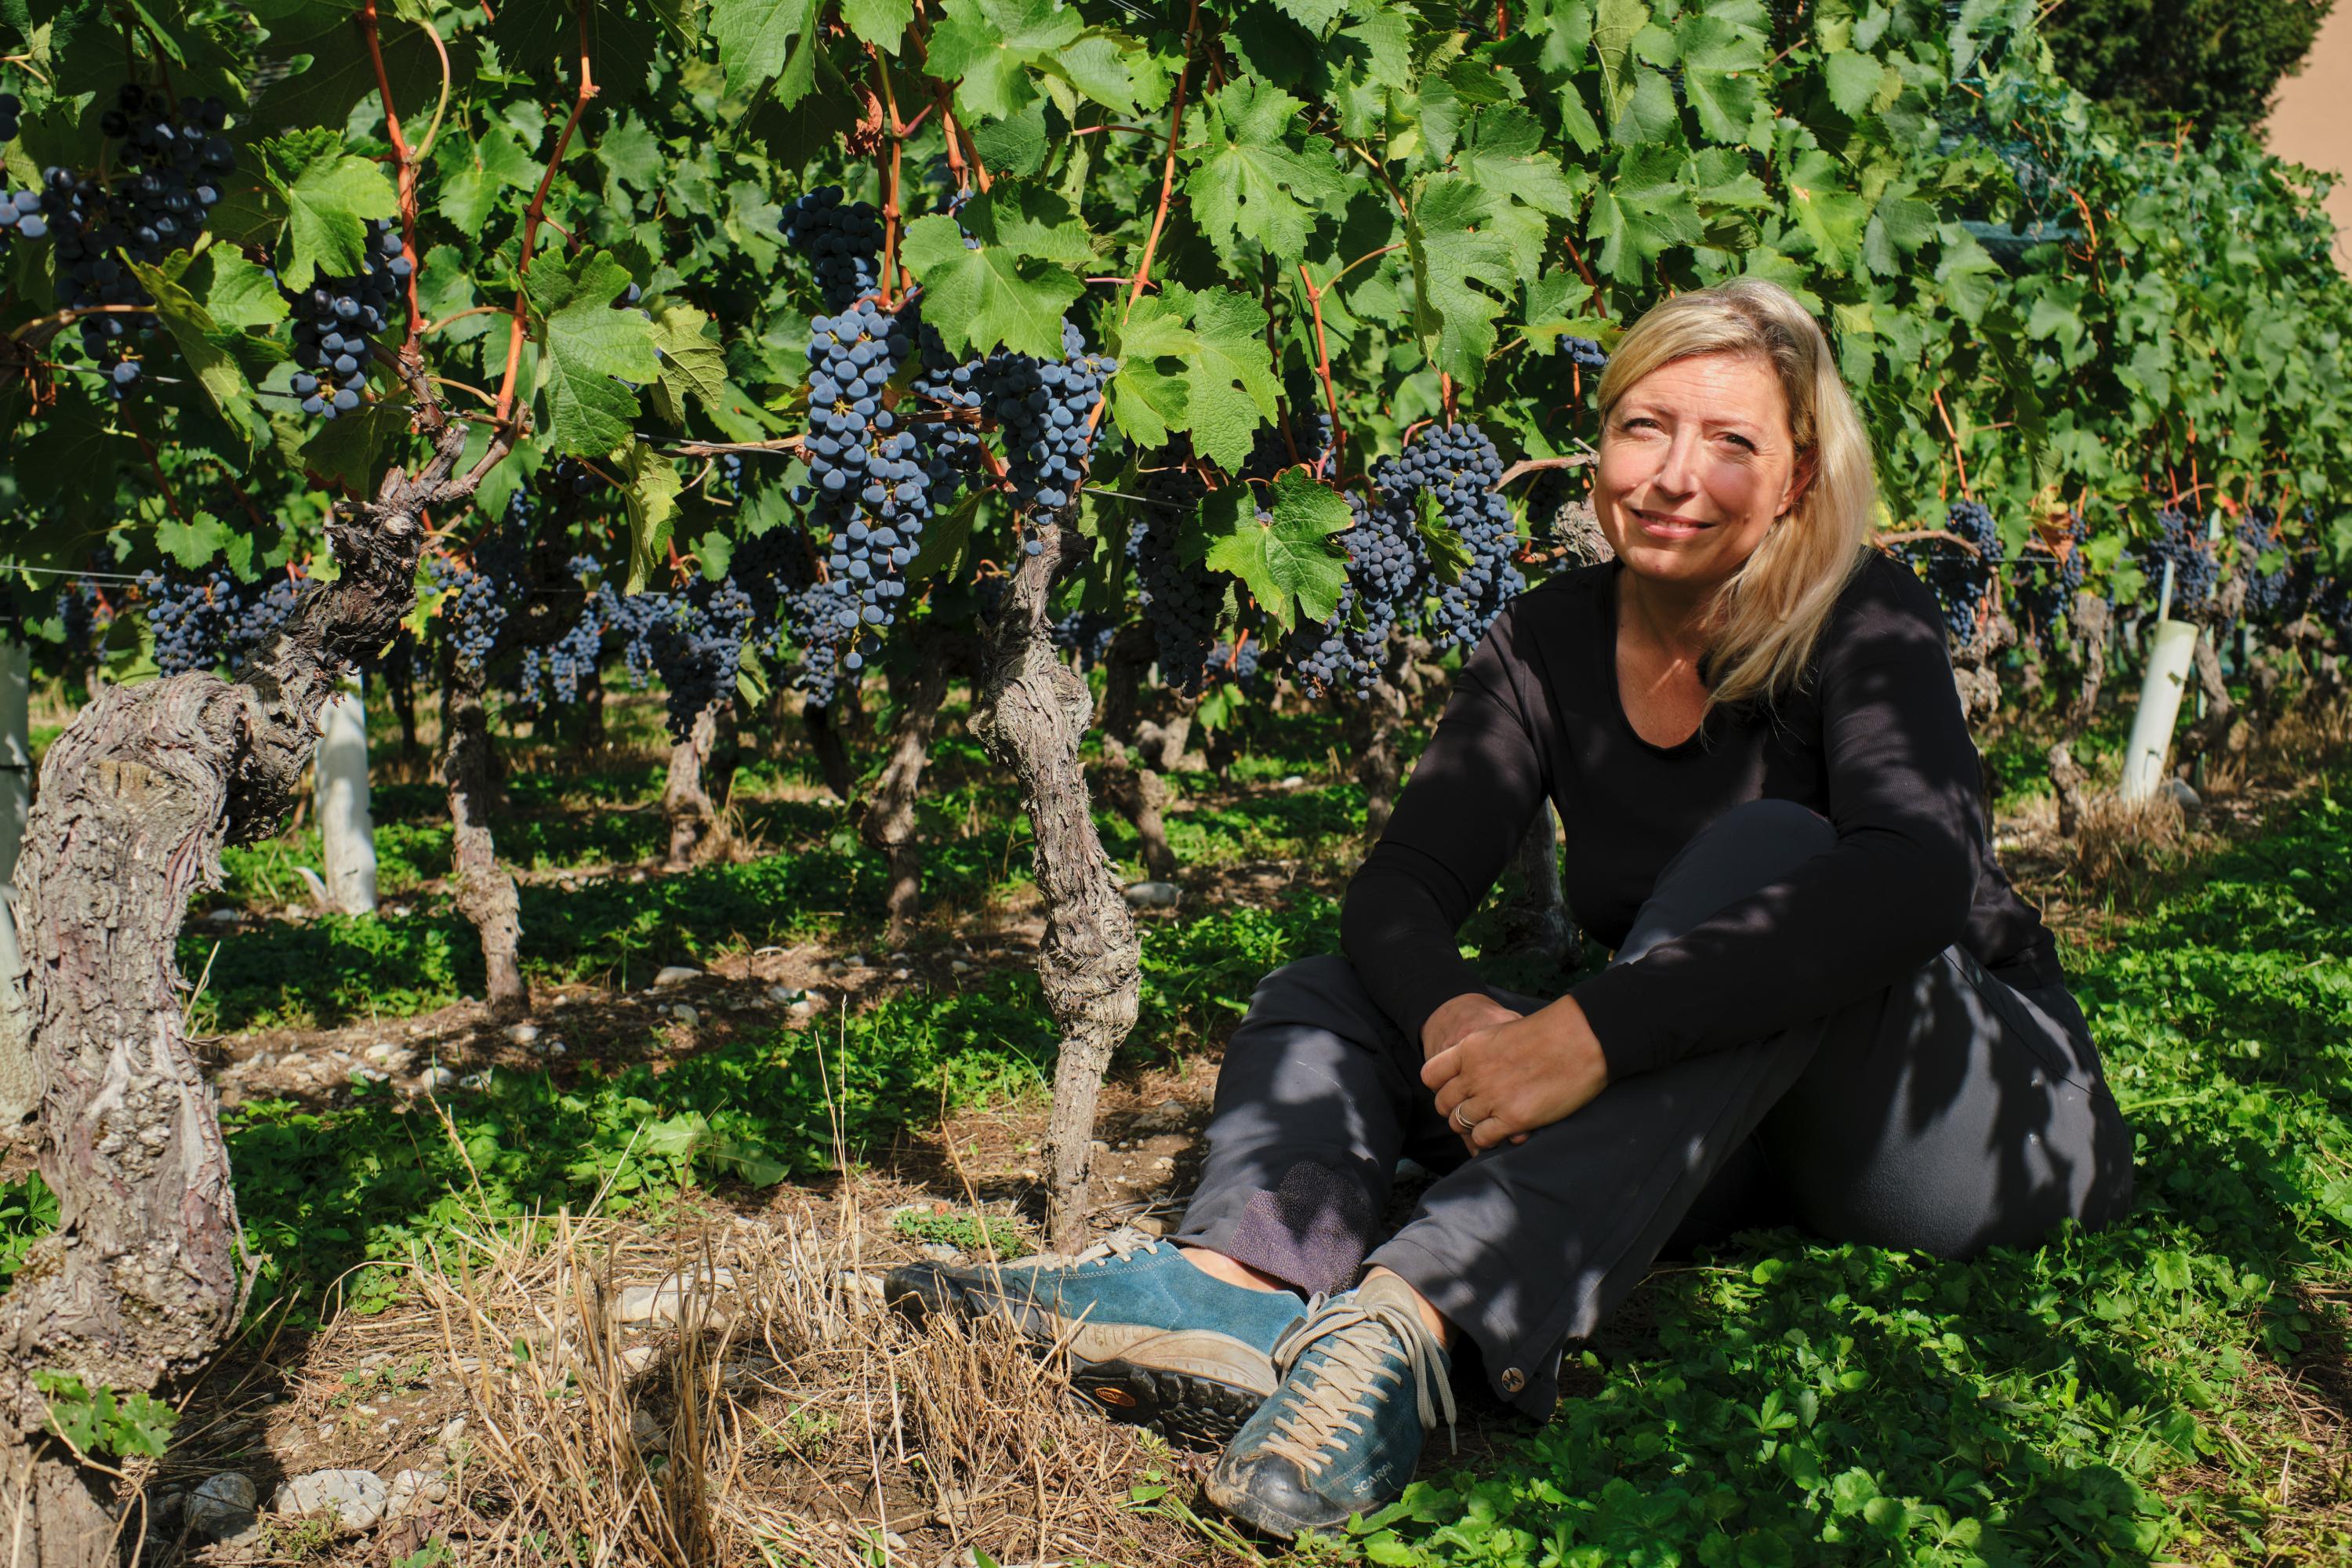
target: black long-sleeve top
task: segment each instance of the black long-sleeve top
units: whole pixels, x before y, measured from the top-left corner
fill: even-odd
[[[1840,596],[1801,689],[1746,710],[1717,710],[1689,741],[1666,748],[1643,741],[1623,711],[1617,683],[1616,563],[1563,574],[1507,605],[1468,662],[1381,839],[1349,884],[1341,914],[1342,946],[1366,984],[1411,1040],[1447,999],[1486,988],[1455,945],[1459,925],[1484,898],[1548,795],[1565,826],[1565,894],[1580,926],[1612,950],[1620,946],[1664,865],[1699,830],[1732,806],[1759,798],[1788,799],[1822,814],[1836,829],[1836,847],[1641,957],[1584,980],[1573,992],[1601,1047],[1612,1080],[1765,1035],[1880,989],[1957,942],[1997,976],[2021,988],[2063,982],[2051,934],[1995,863],[1979,805],[1979,758],[1962,713],[1936,600],[1905,564],[1874,552]]]

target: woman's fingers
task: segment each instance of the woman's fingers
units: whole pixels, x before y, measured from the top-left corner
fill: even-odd
[[[1424,1064],[1421,1075],[1425,1086],[1443,1094],[1445,1086],[1459,1074],[1462,1065],[1462,1046],[1458,1043],[1430,1058]]]

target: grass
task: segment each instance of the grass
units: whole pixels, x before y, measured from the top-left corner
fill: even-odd
[[[2034,1251],[1998,1249],[1966,1264],[1769,1230],[1651,1281],[1594,1345],[1579,1349],[1559,1411],[1466,1470],[1433,1456],[1422,1482],[1325,1558],[1432,1568],[1580,1568],[1605,1563],[1986,1565],[2352,1561],[2352,1483],[2339,1409],[2306,1436],[2297,1378],[2350,1384],[2342,1303],[2352,1290],[2352,811],[2322,791],[2258,839],[2176,873],[2070,944],[2065,956],[2138,1142],[2138,1202],[2126,1222],[2096,1236],[2068,1226]],[[1033,975],[1005,970],[955,994],[914,990],[803,1028],[752,1032],[692,1056],[604,1073],[504,1074],[432,1108],[365,1085],[332,1111],[252,1102],[225,1113],[242,1211],[267,1268],[255,1297],[314,1320],[332,1304],[367,1311],[393,1303],[420,1247],[459,1246],[472,1225],[570,1210],[646,1214],[688,1187],[825,1179],[837,1128],[854,1159],[929,1130],[941,1108],[1034,1100],[1050,1077],[1055,1040]],[[642,984],[656,965],[796,939],[868,945],[879,929],[882,868],[835,804],[761,797],[800,775],[772,763],[746,788],[769,854],[677,877],[524,886],[525,962],[535,978]],[[179,954],[189,975],[213,964],[197,1017],[215,1029],[411,1015],[479,990],[479,955],[465,925],[428,898],[407,918],[269,922],[219,942],[195,927]],[[1337,903],[1310,881],[1254,906],[1199,897],[1144,920],[1142,1011],[1129,1061],[1187,1060],[1222,1037],[1267,970],[1336,945]],[[1361,797],[1330,768],[1339,726],[1318,713],[1262,729],[1226,791],[1182,775],[1169,828],[1190,879],[1253,861],[1343,872],[1354,849]],[[499,825],[502,854],[547,870],[643,856],[660,777],[650,766],[572,776],[526,743],[510,766],[516,816]],[[923,810],[934,934],[1018,897],[1026,885],[1026,824],[959,738]],[[378,792],[379,842],[388,871],[425,885],[446,866],[438,789],[415,784]],[[269,906],[316,842],[292,834],[232,865],[237,898]],[[0,1276],[55,1210],[22,1182],[0,1190]],[[2034,794],[2041,742],[2020,725],[1991,748],[2006,799]],[[1106,841],[1134,875],[1132,834],[1104,814]]]

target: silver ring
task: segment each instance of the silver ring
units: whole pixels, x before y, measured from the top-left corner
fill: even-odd
[[[1458,1131],[1467,1134],[1474,1131],[1475,1123],[1465,1119],[1463,1105],[1457,1105],[1456,1110],[1450,1115],[1450,1120]]]

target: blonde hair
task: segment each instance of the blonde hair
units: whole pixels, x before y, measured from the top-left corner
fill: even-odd
[[[1663,301],[1640,318],[1614,351],[1597,389],[1603,431],[1622,398],[1648,374],[1670,363],[1700,355],[1728,353],[1759,357],[1773,367],[1785,395],[1803,489],[1788,516],[1776,520],[1759,546],[1725,585],[1716,603],[1703,671],[1709,679],[1708,710],[1777,697],[1800,682],[1838,597],[1863,560],[1875,504],[1874,468],[1869,442],[1819,325],[1788,289],[1759,278],[1740,278]]]

